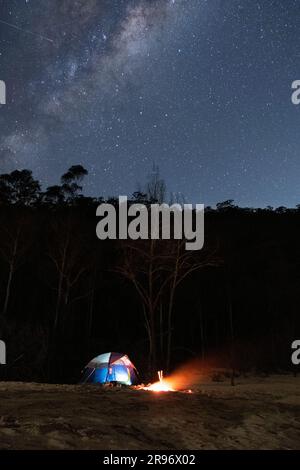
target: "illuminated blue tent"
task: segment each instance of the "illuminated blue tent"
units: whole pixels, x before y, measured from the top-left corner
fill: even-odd
[[[84,369],[81,383],[98,383],[103,384],[112,382],[127,385],[132,385],[138,383],[137,370],[129,359],[127,355],[113,352],[109,352],[100,355],[91,360]]]

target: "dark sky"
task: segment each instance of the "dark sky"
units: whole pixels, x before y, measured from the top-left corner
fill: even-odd
[[[57,183],[61,174],[72,164],[83,164],[89,172],[84,193],[95,195],[130,195],[146,178],[154,162],[158,164],[170,192],[182,193],[187,202],[211,204],[231,198],[243,206],[293,206],[300,202],[300,108],[291,104],[291,82],[300,78],[300,0],[0,0],[0,77],[7,85],[7,105],[0,107],[0,172],[28,167],[46,185]]]

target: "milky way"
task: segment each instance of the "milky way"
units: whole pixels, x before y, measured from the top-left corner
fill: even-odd
[[[212,0],[0,0],[0,79],[5,80],[7,88],[7,104],[0,107],[0,172],[9,171],[15,168],[29,168],[46,186],[58,182],[61,174],[72,164],[82,163],[90,171],[85,186],[86,194],[107,196],[132,193],[146,178],[154,162],[158,164],[170,192],[181,193],[187,202],[211,204],[231,198],[243,205],[294,205],[300,202],[300,161],[299,157],[300,109],[291,104],[290,89],[293,80],[300,79],[299,50],[300,5],[298,1]]]

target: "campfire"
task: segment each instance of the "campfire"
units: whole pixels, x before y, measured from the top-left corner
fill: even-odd
[[[188,393],[192,393],[192,391],[190,390],[181,390],[177,388],[176,389],[176,384],[171,378],[165,379],[163,376],[163,371],[161,370],[162,371],[158,371],[158,375],[159,381],[156,382],[147,386],[140,386],[137,388],[144,390],[156,392],[174,392],[179,391]]]
[[[175,391],[163,377],[163,371],[158,371],[158,375],[159,381],[152,384],[146,387],[143,387],[144,390],[147,390],[157,392],[162,392]]]

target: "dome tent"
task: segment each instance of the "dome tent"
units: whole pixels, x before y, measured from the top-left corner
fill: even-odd
[[[112,382],[127,385],[131,385],[138,382],[137,375],[137,371],[135,367],[126,355],[114,352],[108,352],[100,355],[91,360],[84,369],[81,383],[98,383],[103,384]]]

